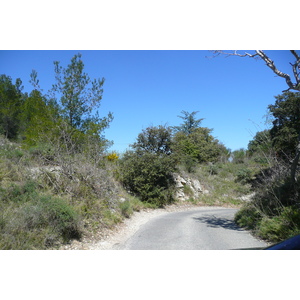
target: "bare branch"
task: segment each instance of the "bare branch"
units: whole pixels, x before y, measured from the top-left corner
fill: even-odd
[[[265,61],[268,67],[272,69],[275,74],[281,77],[285,78],[287,84],[289,88],[288,90],[293,89],[297,89],[295,84],[293,84],[291,80],[290,75],[284,73],[277,69],[273,61],[261,50],[256,50],[256,51],[261,58]],[[286,89],[285,91],[287,91]]]
[[[226,55],[226,57],[233,56],[245,57],[247,56],[252,58],[256,58],[256,59],[260,57],[257,57],[258,55],[258,53],[253,54],[247,53],[246,52],[243,54],[237,52],[237,50],[231,50],[234,52],[226,52],[222,50],[215,50],[211,51],[213,52],[213,57],[216,57],[220,55]]]
[[[287,74],[278,70],[273,61],[265,54],[263,50],[255,50],[254,54],[247,53],[241,54],[236,51],[238,50],[232,50],[231,54],[222,50],[214,50],[213,52],[214,56],[212,57],[215,57],[221,55],[226,55],[226,57],[231,56],[248,57],[257,59],[259,58],[265,61],[266,65],[277,75],[285,79],[288,86],[288,89],[287,89],[282,92],[285,92],[291,90],[295,90],[300,91],[300,57],[296,51],[294,50],[290,50],[293,55],[295,56],[296,60],[295,64],[291,64],[293,69],[293,73],[296,81],[296,83],[293,83],[289,74]]]
[[[300,82],[299,76],[300,70],[300,57],[296,51],[294,50],[290,50],[291,53],[295,56],[296,60],[297,61],[293,64],[291,64],[293,69],[293,72],[298,86]],[[297,70],[298,68],[299,72]]]
[[[295,56],[297,61],[299,62],[300,61],[300,57],[295,50],[290,50],[291,53]]]

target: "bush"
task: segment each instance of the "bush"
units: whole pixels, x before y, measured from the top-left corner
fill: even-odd
[[[171,155],[159,155],[152,153],[144,153],[141,155],[135,152],[129,151],[124,156],[120,163],[120,178],[125,188],[138,197],[144,202],[148,202],[158,206],[162,206],[173,201],[173,198],[171,189],[175,184],[172,174],[175,170],[175,162]]]
[[[121,211],[121,214],[127,218],[131,217],[130,216],[133,212],[133,208],[129,200],[125,200],[124,202],[120,202],[119,206]]]
[[[264,217],[261,222],[259,227],[258,234],[262,238],[268,240],[272,242],[278,242],[293,236],[300,233],[300,213],[299,208],[295,207],[286,207],[282,210],[281,214],[272,218],[270,217]]]
[[[235,217],[234,219],[237,224],[242,227],[252,230],[256,228],[262,218],[262,216],[260,212],[257,208],[250,204],[251,205],[248,204],[240,209],[235,215]]]
[[[0,249],[45,249],[49,247],[53,247],[61,242],[66,242],[71,239],[76,238],[80,238],[81,234],[81,223],[78,215],[72,207],[64,200],[60,198],[42,194],[38,191],[37,186],[34,182],[29,181],[23,185],[13,185],[5,190],[3,188],[0,194],[1,199],[0,236]]]
[[[237,172],[236,177],[236,181],[238,182],[245,183],[243,184],[248,183],[249,183],[252,177],[251,170],[247,168],[243,167],[244,168],[240,168]]]

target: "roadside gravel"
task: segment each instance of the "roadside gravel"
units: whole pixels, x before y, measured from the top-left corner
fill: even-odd
[[[200,209],[201,207],[208,208],[203,206],[198,206],[187,204],[183,204],[179,205],[172,205],[167,207],[163,209],[149,209],[134,213],[130,218],[126,219],[121,223],[116,226],[113,230],[107,230],[88,238],[83,238],[82,241],[74,241],[70,244],[64,246],[59,249],[64,250],[114,250],[118,244],[122,244],[133,235],[135,234],[140,227],[151,219],[158,216],[172,212],[192,210]]]

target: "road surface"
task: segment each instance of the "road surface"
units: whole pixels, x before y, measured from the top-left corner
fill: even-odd
[[[233,218],[238,209],[218,208],[200,208],[196,210],[168,213],[152,219],[145,224],[141,226],[137,232],[125,242],[114,246],[114,249],[135,250],[224,250],[246,248],[254,248],[267,246],[267,244],[254,238],[250,233],[240,228],[234,223]]]

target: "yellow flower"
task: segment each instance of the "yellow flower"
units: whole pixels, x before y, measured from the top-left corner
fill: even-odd
[[[108,155],[107,158],[109,161],[114,161],[118,159],[119,157],[116,153],[112,153]]]

